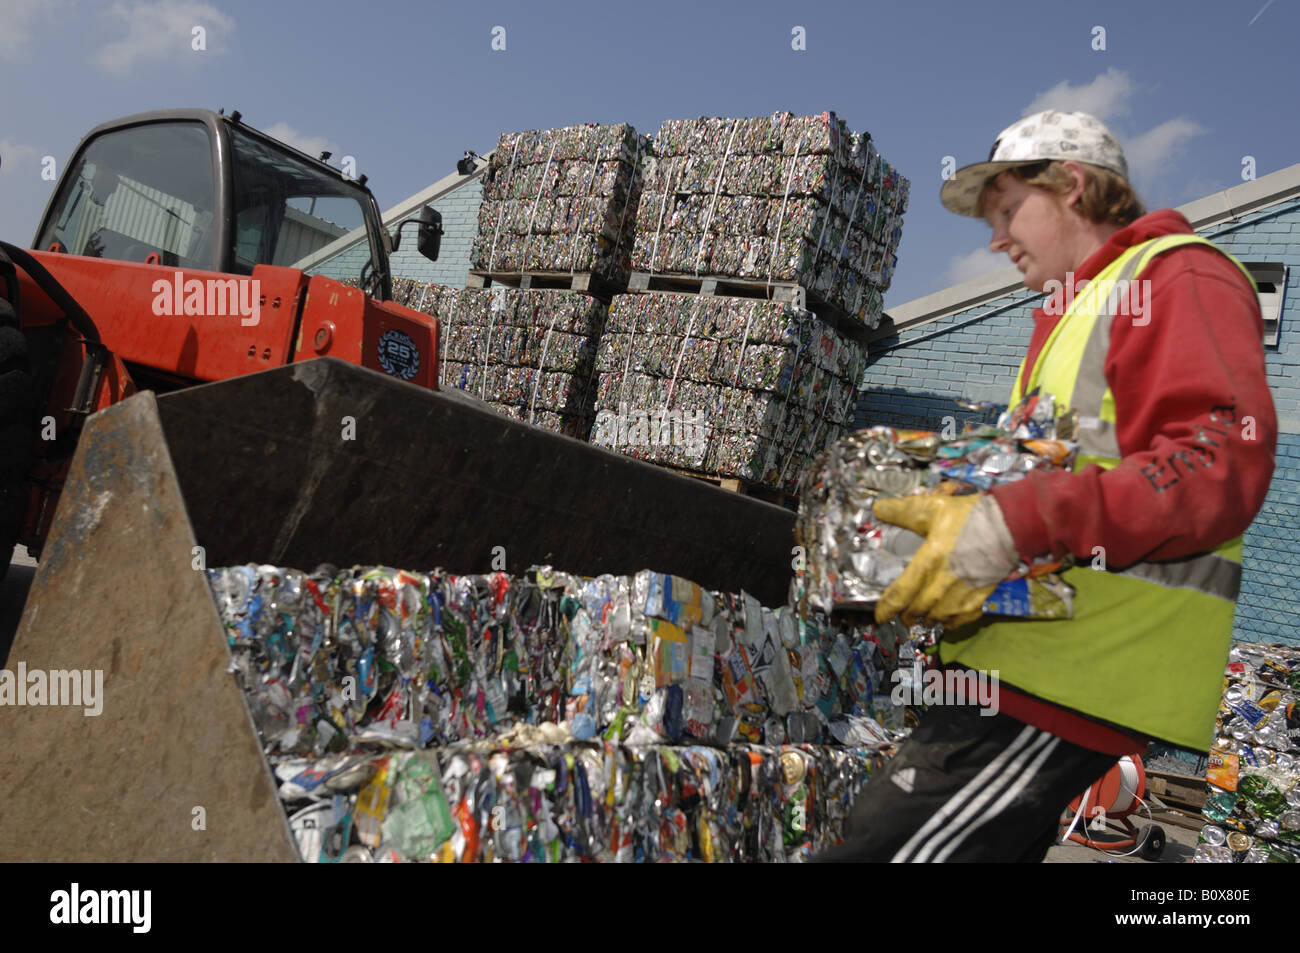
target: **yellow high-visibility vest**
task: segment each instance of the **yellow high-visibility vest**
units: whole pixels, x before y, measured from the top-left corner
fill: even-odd
[[[1189,749],[1207,750],[1212,740],[1241,576],[1242,538],[1236,537],[1203,554],[1170,561],[1140,563],[1124,568],[1091,569],[1090,554],[1076,554],[1083,562],[1061,573],[1076,590],[1073,620],[1015,620],[990,617],[946,635],[940,647],[940,659],[981,670],[998,670],[1002,682],[1070,709]],[[1129,248],[1106,267],[1075,298],[1045,342],[1023,391],[1053,394],[1057,415],[1073,410],[1078,417],[1076,472],[1094,463],[1108,470],[1120,463],[1114,400],[1104,370],[1118,291],[1126,291],[1156,255],[1190,244],[1214,245],[1195,235],[1170,235]],[[1010,397],[1013,407],[1022,397],[1023,361]],[[1250,279],[1250,274],[1238,260],[1225,253]]]

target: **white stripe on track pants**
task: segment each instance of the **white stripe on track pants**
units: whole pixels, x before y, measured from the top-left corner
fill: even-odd
[[[955,705],[930,708],[922,717],[919,725],[880,774],[872,776],[854,805],[845,843],[815,858],[819,861],[966,862],[1041,862],[1049,847],[1059,838],[1059,820],[1067,804],[1118,762],[1117,756],[1090,751],[1002,714],[980,715],[978,706]]]

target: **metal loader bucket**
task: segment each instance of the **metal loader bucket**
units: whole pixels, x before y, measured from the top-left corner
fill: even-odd
[[[225,638],[202,567],[264,562],[311,571],[322,562],[480,573],[503,567],[516,574],[539,562],[588,575],[651,568],[687,577],[709,588],[750,591],[767,605],[783,603],[790,574],[794,513],[504,418],[457,393],[434,393],[343,362],[321,359],[156,397],[144,392],[92,417],[84,430],[7,664],[8,672],[46,675],[43,704],[31,696],[0,705],[0,854],[2,860],[295,860],[297,854],[242,696],[231,675]],[[75,693],[71,672],[84,682]]]

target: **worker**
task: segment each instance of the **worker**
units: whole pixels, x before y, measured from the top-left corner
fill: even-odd
[[[925,543],[877,603],[876,619],[943,623],[938,660],[996,682],[996,703],[981,710],[971,697],[932,707],[881,774],[872,778],[855,805],[847,841],[822,859],[928,862],[983,860],[1040,862],[1059,834],[1062,811],[1125,755],[1142,753],[1152,740],[1204,753],[1211,743],[1240,580],[1243,534],[1265,500],[1274,466],[1277,421],[1265,374],[1262,320],[1254,282],[1239,261],[1194,234],[1185,216],[1169,208],[1146,214],[1128,179],[1126,162],[1116,138],[1092,115],[1048,110],[1021,120],[1000,133],[987,160],[961,169],[942,186],[941,201],[951,212],[984,219],[993,231],[989,249],[1009,255],[1030,290],[1046,292],[1010,400],[1050,395],[1075,431],[1079,454],[1073,470],[1037,471],[979,494],[922,494],[876,501],[875,516],[925,535]],[[1073,618],[1048,620],[982,616],[982,606],[998,581],[1041,556],[1072,561],[1062,576],[1076,588]]]

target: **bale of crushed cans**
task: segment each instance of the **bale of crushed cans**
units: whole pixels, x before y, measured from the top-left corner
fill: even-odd
[[[865,349],[805,311],[788,304],[756,299],[665,293],[614,296],[596,359],[597,378],[592,442],[644,460],[719,477],[729,477],[793,493],[808,466],[822,450],[852,427],[857,387],[865,366]]]
[[[492,272],[550,272],[591,273],[626,284],[641,186],[642,162],[649,141],[629,125],[588,125],[502,134],[482,182],[483,198],[479,211],[478,230],[470,251],[470,268]]]
[[[413,752],[368,750],[310,759],[279,759],[274,766],[282,798],[291,805],[290,824],[304,860],[324,862],[800,862],[841,841],[844,824],[859,789],[885,757],[879,750],[812,746],[629,746],[605,742],[516,744],[512,738],[446,750]]]
[[[1238,644],[1230,649],[1223,694],[1207,768],[1208,791],[1202,812],[1207,821],[1200,834],[1193,861],[1207,863],[1292,863],[1300,861],[1300,705],[1300,649],[1293,646]]]
[[[855,134],[831,112],[802,117],[781,111],[768,117],[739,119],[709,118],[665,121],[660,127],[645,161],[645,183],[637,216],[633,270],[672,275],[703,275],[798,282],[830,306],[874,328],[880,319],[883,293],[891,283],[910,184],[877,153],[867,133]]]
[[[440,319],[439,386],[459,388],[485,401],[501,413],[577,439],[586,439],[591,429],[593,376],[597,346],[606,318],[606,305],[593,296],[564,290],[522,290],[505,287],[463,290],[409,279],[394,280],[394,301]]]
[[[767,609],[746,595],[710,593],[682,578],[651,572],[587,579],[537,567],[523,577],[411,573],[382,567],[308,573],[268,566],[238,566],[208,572],[239,682],[308,859],[383,856],[407,859],[612,859],[795,860],[838,840],[856,789],[902,735],[875,721],[873,703],[886,666],[870,628],[797,618],[789,608]]]
[[[1072,467],[1077,449],[1073,414],[1055,418],[1053,397],[1035,393],[1000,416],[997,424],[971,427],[950,436],[928,431],[873,427],[850,434],[818,458],[800,496],[796,539],[806,552],[806,568],[792,580],[790,602],[802,612],[814,610],[826,613],[865,610],[874,605],[887,587],[899,577],[924,540],[917,533],[874,519],[872,504],[879,496],[901,496],[917,492],[958,493],[987,491],[996,484],[1020,479],[1033,470]],[[1022,565],[991,594],[984,607],[987,613],[1037,618],[1070,618],[1073,613],[1073,588],[1055,573],[1064,564],[1050,559]]]

